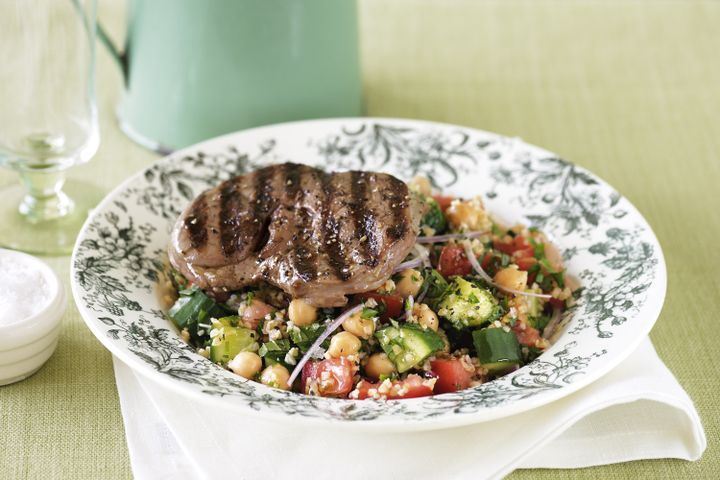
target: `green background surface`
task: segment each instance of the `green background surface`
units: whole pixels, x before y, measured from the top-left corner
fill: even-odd
[[[720,471],[719,366],[715,346],[720,293],[717,271],[720,266],[720,193],[720,3],[695,1],[591,1],[361,0],[361,42],[368,115],[418,118],[451,122],[519,137],[542,146],[599,174],[629,198],[650,221],[666,254],[669,282],[665,308],[651,336],[660,355],[697,404],[710,443],[701,461],[654,460],[578,470],[519,471],[511,478],[717,478]],[[33,377],[14,386],[0,387],[0,478],[37,478],[108,479],[132,477],[109,353],[88,331],[71,302],[65,317],[59,347],[47,365]],[[121,92],[121,78],[108,55],[99,49],[98,89],[103,142],[91,163],[73,170],[70,177],[93,182],[107,190],[157,157],[125,139],[114,121],[114,108]],[[114,35],[121,39],[124,22],[124,1],[100,1],[100,15]],[[64,279],[68,279],[69,258],[48,258],[48,262]],[[0,185],[16,181],[12,174],[2,171]]]

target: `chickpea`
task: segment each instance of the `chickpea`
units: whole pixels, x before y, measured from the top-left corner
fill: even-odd
[[[236,374],[248,379],[252,379],[262,368],[262,359],[257,353],[244,351],[239,353],[228,363],[228,367]]]
[[[334,358],[356,354],[359,350],[361,346],[361,342],[359,338],[350,332],[344,331],[335,335],[331,340],[327,353]]]
[[[432,196],[432,187],[430,182],[428,178],[423,176],[415,176],[408,184],[409,190],[417,192],[427,197]]]
[[[296,298],[291,301],[288,308],[288,317],[296,326],[307,326],[315,322],[317,318],[317,308],[309,304],[303,299]]]
[[[395,366],[385,353],[376,353],[369,357],[365,365],[365,373],[370,377],[374,379],[379,379],[381,375],[389,375],[395,371]]]
[[[502,269],[497,272],[494,277],[495,282],[502,287],[513,290],[524,291],[528,277],[528,273],[525,271],[520,271],[516,265],[512,265]]]
[[[358,337],[366,339],[370,338],[373,334],[375,330],[375,323],[372,318],[362,318],[362,311],[355,313],[346,320],[342,324],[344,330]]]
[[[423,279],[422,275],[418,270],[412,269],[406,269],[399,273],[400,278],[396,284],[396,293],[404,297],[412,296],[416,296],[422,287]]]
[[[274,364],[266,367],[260,375],[260,382],[266,385],[283,390],[289,390],[288,382],[290,375],[287,369],[282,364]]]
[[[415,304],[413,307],[413,315],[417,320],[418,324],[425,328],[437,331],[439,326],[439,320],[437,314],[427,305],[423,303],[419,304]]]
[[[454,200],[446,212],[446,216],[452,226],[458,229],[473,230],[488,230],[491,226],[491,222],[484,208],[480,196],[468,201]]]

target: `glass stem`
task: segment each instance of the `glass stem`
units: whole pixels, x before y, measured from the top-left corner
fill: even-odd
[[[21,169],[19,173],[26,190],[26,194],[19,206],[19,212],[29,221],[34,223],[61,218],[69,214],[74,209],[74,202],[61,190],[65,180],[65,175],[63,170],[39,169],[28,168]]]

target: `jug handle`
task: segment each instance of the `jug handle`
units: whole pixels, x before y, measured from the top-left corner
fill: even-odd
[[[115,60],[120,68],[124,80],[125,86],[127,86],[128,80],[128,60],[126,51],[121,52],[110,38],[101,24],[98,21],[96,25],[98,38]]]

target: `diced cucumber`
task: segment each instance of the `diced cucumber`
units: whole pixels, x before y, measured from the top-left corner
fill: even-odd
[[[209,318],[218,318],[227,315],[228,310],[218,304],[199,289],[196,288],[180,291],[180,296],[168,313],[172,320],[179,329],[188,328],[192,336],[197,333],[197,323],[209,322]]]
[[[240,321],[240,317],[237,315],[232,315],[228,316],[225,316],[217,319],[212,322],[213,328],[217,322],[223,326],[238,327]]]
[[[219,320],[212,320],[213,329],[211,334],[212,340],[210,347],[210,357],[213,362],[225,365],[239,353],[243,351],[258,351],[258,345],[256,340],[257,334],[252,330],[242,327],[232,327],[230,319],[233,317],[226,317]]]
[[[376,332],[375,336],[378,340],[383,350],[397,367],[399,373],[405,372],[421,363],[433,353],[443,348],[444,343],[439,335],[433,331],[413,324],[405,324],[401,326],[391,325]]]
[[[514,366],[521,364],[521,352],[519,344],[515,335],[513,332],[507,332],[502,328],[488,328],[480,330],[473,331],[473,341],[479,362],[492,374],[496,374],[505,371]]]
[[[438,314],[448,320],[458,329],[486,324],[499,318],[503,310],[498,301],[489,290],[476,285],[460,277],[454,277],[450,283],[442,300],[438,305]]]
[[[425,292],[425,296],[423,302],[435,310],[438,304],[447,290],[448,284],[444,277],[435,269],[428,268],[423,271],[424,282],[419,292]]]

